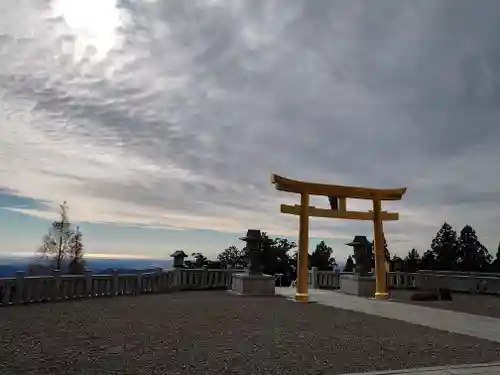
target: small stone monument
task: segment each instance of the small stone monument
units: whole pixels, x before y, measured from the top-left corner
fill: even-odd
[[[184,260],[188,255],[183,252],[185,251],[180,250],[176,250],[171,256],[173,259],[173,267],[176,268],[183,268],[184,266]]]
[[[367,240],[366,236],[355,236],[354,241],[345,244],[354,248],[355,270],[353,274],[341,274],[340,279],[340,291],[347,294],[368,297],[373,297],[375,292],[375,278],[371,272],[372,266],[372,248],[373,244]]]
[[[263,238],[260,230],[254,229],[249,229],[245,237],[239,239],[246,242],[246,247],[245,247],[247,259],[249,260],[249,267],[242,273],[236,273],[232,275],[232,286],[231,291],[239,295],[246,296],[265,296],[274,295],[275,291],[274,277],[270,275],[263,275],[261,271],[261,252],[262,254],[261,246]]]

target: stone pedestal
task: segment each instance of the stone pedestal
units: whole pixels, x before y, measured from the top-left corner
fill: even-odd
[[[375,293],[375,276],[361,276],[357,274],[340,274],[340,291],[347,294],[365,297],[373,297]]]
[[[275,294],[275,288],[274,277],[270,275],[255,275],[244,273],[238,273],[232,275],[232,286],[231,291],[236,294],[244,296],[271,296]]]

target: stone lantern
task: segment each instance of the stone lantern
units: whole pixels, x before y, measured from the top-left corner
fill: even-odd
[[[184,251],[180,250],[176,250],[175,252],[171,254],[171,256],[173,259],[173,267],[176,268],[183,268],[184,266],[184,259],[188,256]]]
[[[356,263],[355,268],[355,272],[362,276],[366,276],[367,274],[371,273],[372,267],[372,243],[364,236],[360,236],[358,235],[354,237],[353,241],[345,244],[354,248],[354,258]]]
[[[246,243],[246,255],[248,259],[249,263],[247,270],[247,274],[252,275],[261,275],[261,245],[263,238],[260,230],[256,229],[249,229],[245,237],[238,238]]]
[[[245,273],[232,273],[232,283],[231,292],[239,295],[256,296],[263,296],[274,295],[275,291],[274,276],[270,275],[263,275],[261,271],[261,246],[263,239],[261,231],[256,229],[248,229],[246,236],[239,239],[246,242],[246,253],[249,261],[249,265]]]
[[[355,236],[353,241],[345,244],[354,248],[355,268],[355,273],[351,274],[344,273],[340,275],[340,291],[344,293],[354,295],[366,297],[372,297],[375,292],[375,278],[371,272],[372,266],[372,243],[364,236]]]

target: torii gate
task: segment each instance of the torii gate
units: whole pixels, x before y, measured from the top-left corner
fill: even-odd
[[[376,286],[375,298],[384,300],[388,298],[384,248],[383,221],[394,220],[399,220],[399,214],[386,212],[381,210],[381,200],[392,201],[401,200],[407,188],[381,189],[347,186],[331,185],[307,182],[289,179],[273,174],[270,181],[275,185],[275,190],[301,194],[301,205],[281,205],[281,212],[300,216],[299,235],[298,269],[295,301],[308,302],[308,257],[309,217],[322,217],[361,220],[370,220],[374,222],[374,238],[375,260]],[[359,199],[368,199],[373,201],[373,211],[364,212],[354,211],[347,211],[346,198]],[[331,209],[323,209],[309,206],[309,195],[325,196],[329,198]]]

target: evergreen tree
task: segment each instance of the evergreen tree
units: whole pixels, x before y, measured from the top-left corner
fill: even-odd
[[[75,274],[80,274],[84,272],[85,268],[84,254],[83,241],[83,234],[78,226],[77,226],[75,231],[72,235],[68,242],[68,251],[69,269],[70,273]]]
[[[375,268],[375,240],[374,238],[369,247],[370,258],[372,270],[373,269]],[[391,257],[390,253],[388,249],[388,245],[386,240],[385,233],[383,234],[384,246],[384,254],[386,261],[390,263],[391,261]]]
[[[384,241],[384,254],[387,261],[390,262],[391,258],[391,257],[390,253],[388,249],[388,245],[386,240],[385,233],[383,237]]]
[[[499,242],[495,259],[492,263],[491,266],[492,271],[495,272],[500,272],[500,242]]]
[[[390,272],[401,271],[405,272],[404,264],[404,260],[398,256],[396,255],[394,255],[391,260],[390,264],[391,268],[390,267]]]
[[[217,259],[223,267],[228,268],[226,267],[235,268],[244,268],[247,264],[246,260],[244,257],[243,251],[239,249],[235,246],[231,245],[220,253],[218,254]]]
[[[333,251],[331,247],[327,245],[323,240],[316,247],[316,248],[313,252],[310,257],[310,263],[311,267],[316,267],[322,271],[331,271],[337,265],[334,257],[333,256]]]
[[[435,270],[436,268],[436,261],[435,256],[432,250],[426,250],[423,255],[421,259],[421,269],[428,270]]]
[[[52,224],[48,234],[44,236],[42,246],[38,249],[37,253],[55,269],[60,271],[63,260],[67,257],[69,250],[69,243],[73,234],[71,228],[71,224],[68,218],[66,201],[60,207],[60,219],[56,221],[52,222]]]
[[[191,264],[192,264],[192,268],[196,268],[196,269],[200,268],[204,268],[207,264],[208,260],[208,258],[203,255],[204,254],[197,252],[199,253],[192,253],[193,260]]]
[[[290,259],[290,265],[295,266],[293,267],[298,267],[298,258],[299,250],[297,249],[293,254],[291,258]],[[311,266],[311,254],[308,253],[308,267],[310,270]]]
[[[354,263],[353,259],[351,255],[349,255],[346,261],[343,272],[353,272],[354,270]]]
[[[461,270],[469,272],[486,271],[491,261],[491,256],[485,246],[481,244],[474,229],[469,225],[465,225],[461,231],[458,242],[459,246],[459,265]]]
[[[445,222],[431,243],[431,249],[434,255],[436,269],[441,270],[450,270],[457,269],[460,257],[457,237],[456,233],[450,225],[446,222]]]
[[[408,253],[404,260],[404,266],[405,272],[409,272],[411,273],[415,272],[419,270],[422,264],[422,260],[418,252],[415,248],[412,248]]]
[[[273,275],[278,273],[285,274],[289,271],[291,260],[289,252],[297,247],[296,243],[284,238],[271,238],[266,234],[268,233],[262,232],[263,240],[261,247],[261,260],[263,267],[263,273]]]

